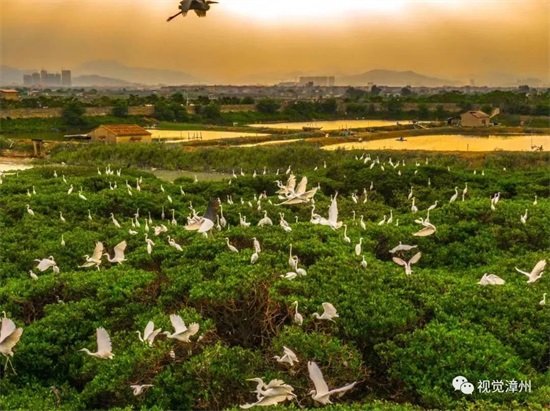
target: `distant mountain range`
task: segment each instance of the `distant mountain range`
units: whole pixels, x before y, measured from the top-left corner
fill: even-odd
[[[95,60],[84,63],[72,70],[73,80],[73,85],[83,87],[124,87],[170,85],[201,84],[214,84],[207,79],[195,77],[188,73],[182,71],[128,66],[113,60]],[[358,75],[336,76],[336,84],[342,86],[362,86],[371,83],[382,86],[391,86],[402,87],[407,85],[432,87],[443,86],[458,86],[466,84],[460,81],[428,76],[411,71],[400,71],[376,69]],[[477,85],[500,86],[517,86],[521,84],[527,84],[533,86],[541,86],[548,83],[537,78],[522,78],[515,75],[503,73],[482,73],[473,76]],[[309,76],[309,73],[296,71],[287,73],[267,73],[245,76],[238,84],[275,84],[285,78],[293,80],[301,76]],[[0,65],[0,86],[17,86],[23,84],[23,75],[34,71]]]
[[[153,85],[173,85],[190,84],[199,83],[198,79],[182,71],[128,66],[113,60],[96,60],[94,61],[86,62],[74,69],[74,73],[81,75],[94,75],[106,77],[113,79],[120,79],[127,82],[140,84]]]
[[[428,87],[445,86],[457,86],[462,84],[457,81],[426,76],[412,71],[375,70],[371,70],[362,74],[336,78],[337,84],[342,85],[359,86],[366,85],[369,83],[373,83],[377,85],[394,86],[424,86]]]

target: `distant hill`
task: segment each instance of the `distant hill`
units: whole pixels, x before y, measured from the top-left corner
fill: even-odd
[[[459,85],[461,82],[450,80],[431,77],[411,71],[376,70],[371,70],[362,74],[349,76],[340,77],[336,79],[337,83],[340,85],[361,86],[369,83],[373,83],[377,85],[396,86],[404,86],[408,85],[413,86],[424,86],[431,87],[447,85]]]
[[[23,77],[24,71],[19,69],[3,65],[0,65],[0,86],[20,85],[24,84],[23,83]]]
[[[107,77],[96,75],[83,75],[81,76],[77,76],[72,79],[72,85],[78,87],[132,87],[139,86],[139,84],[130,82],[123,80],[115,78]]]
[[[168,85],[177,85],[198,83],[198,80],[192,76],[182,71],[128,66],[113,60],[96,60],[87,62],[74,69],[74,73],[81,75],[93,75],[117,79],[122,79],[126,82],[150,85],[157,85],[161,84]]]

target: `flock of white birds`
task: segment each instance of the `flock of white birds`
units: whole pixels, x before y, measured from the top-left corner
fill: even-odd
[[[278,201],[277,206],[311,204],[311,224],[327,226],[336,231],[344,227],[343,241],[348,244],[352,242],[347,235],[347,225],[339,220],[337,193],[332,194],[327,218],[315,212],[315,196],[321,186],[307,190],[308,178],[304,177],[298,182],[289,165],[286,171],[286,183],[276,179]],[[190,212],[184,229],[196,231],[205,236],[213,230],[221,231],[230,229],[223,213],[223,205],[221,199],[213,199],[203,215],[199,215],[190,203]],[[134,236],[142,231],[148,255],[154,252],[155,243],[149,236],[151,229],[157,238],[170,231],[169,225],[178,225],[173,207],[169,220],[162,206],[161,223],[155,224],[150,213],[140,223],[140,210],[128,218],[132,222],[127,234]],[[242,405],[242,408],[272,405],[296,398],[292,387],[280,380],[272,380],[267,384],[258,378],[250,380],[258,383],[256,390],[256,402]],[[150,321],[143,332],[137,331],[139,340],[151,346],[159,334],[186,343],[199,332],[199,324],[193,323],[187,326],[180,316],[172,314],[170,320],[175,332],[163,332]],[[309,376],[315,388],[309,393],[317,404],[331,404],[330,396],[339,397],[355,386],[356,382],[330,391],[316,362],[308,362]],[[104,257],[112,264],[122,264],[125,260],[126,240],[114,246],[113,257],[106,252],[103,243],[98,240],[91,255],[85,255],[80,268],[100,268]],[[17,328],[4,312],[0,333],[0,353],[6,357],[6,368],[10,363],[9,358],[14,355],[13,349],[21,337],[24,328]],[[413,274],[412,266],[418,263],[423,253],[419,251],[407,259],[404,254],[417,249],[417,245],[400,244],[390,250],[393,262],[403,268],[406,275]],[[86,348],[80,350],[91,356],[103,359],[114,359],[109,333],[102,327],[96,329],[97,351],[93,352]],[[418,237],[432,236],[438,230],[430,220],[430,213],[437,208],[439,200],[426,209],[426,216],[414,220],[422,227],[410,235]],[[247,202],[249,206],[263,212],[264,217],[256,224],[261,227],[275,225],[266,211],[262,209],[262,200],[274,205],[264,191]],[[299,267],[299,257],[293,254],[291,243],[289,252],[288,265],[291,270],[280,277],[290,280],[307,275],[306,269]],[[400,176],[406,161],[394,163],[391,158],[385,164],[364,154],[355,159],[373,167],[397,169]],[[43,272],[51,269],[55,275],[61,271],[53,256],[41,259],[36,259],[36,270]],[[322,313],[311,314],[318,320],[334,321],[339,316],[336,309],[330,302],[324,302]],[[541,278],[547,260],[540,260],[530,272],[515,269],[527,276],[529,285]],[[292,366],[299,361],[295,353],[285,346],[283,356],[275,356],[276,361]],[[478,285],[502,285],[506,281],[494,274],[484,274]],[[129,196],[141,191],[142,178],[137,178],[134,187],[126,179],[125,189]],[[361,259],[360,266],[365,270],[368,266],[362,251],[362,237],[352,251]],[[254,236],[253,241],[254,252],[249,263],[256,264],[262,251],[260,243]],[[419,213],[413,186],[411,186],[407,198],[411,203],[411,214]],[[355,204],[368,201],[369,190],[364,189],[361,197],[352,192],[351,199]],[[292,231],[291,222],[285,221],[285,215],[282,211],[279,215],[279,226],[286,232]],[[378,225],[399,224],[390,209],[389,216],[385,215]],[[141,395],[152,384],[132,385],[133,395]],[[298,311],[298,301],[295,301],[294,322],[300,326],[303,322],[303,316]],[[180,252],[184,249],[170,236],[166,236],[166,240],[171,247]],[[490,207],[494,212],[500,199],[500,193],[495,193],[490,200]],[[224,238],[228,248],[232,253],[239,253],[238,248],[231,244],[229,236]],[[251,225],[244,215],[239,214],[239,224],[245,228]],[[109,165],[103,172],[98,168],[98,174],[107,176],[115,174]],[[117,228],[123,229],[115,215],[110,213],[112,224]],[[160,188],[168,203],[172,204],[173,200],[161,184]],[[457,201],[460,191],[456,186],[449,203]],[[468,188],[467,182],[461,193],[462,202],[467,198]],[[81,186],[78,194],[79,200],[88,201]],[[28,203],[25,210],[32,217],[37,216]],[[519,218],[523,224],[527,224],[528,210]],[[109,190],[118,190],[117,182],[109,182]],[[26,192],[30,198],[37,193],[34,186]],[[359,226],[365,231],[364,216],[360,215]],[[71,183],[66,194],[72,195],[74,187]],[[227,196],[227,204],[234,204],[232,196]],[[92,221],[93,217],[89,209],[86,219]],[[38,276],[31,270],[30,275],[35,281]],[[233,171],[233,179],[229,180],[229,184],[239,176]],[[69,185],[67,178],[62,174],[63,183]],[[545,305],[546,293],[539,305]],[[59,220],[66,222],[61,211]],[[62,235],[61,246],[67,246]],[[121,170],[116,170],[116,176],[121,177]],[[370,183],[370,191],[374,190],[374,182]],[[421,164],[416,162],[416,173]],[[186,194],[180,185],[181,195]],[[353,222],[357,218],[353,210]],[[536,195],[533,205],[537,205]],[[255,170],[252,177],[258,176]],[[58,178],[56,170],[53,177]],[[240,175],[245,175],[241,168]],[[268,171],[264,168],[263,175]]]

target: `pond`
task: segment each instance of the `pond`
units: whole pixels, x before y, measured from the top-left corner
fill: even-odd
[[[354,142],[338,144],[322,147],[328,150],[344,149],[397,150],[453,151],[475,151],[479,152],[490,151],[523,151],[530,152],[541,146],[546,151],[550,149],[550,135],[519,135],[509,136],[497,135],[483,136],[451,135],[430,135],[426,136],[405,137],[403,142],[394,138],[368,141],[364,142]]]
[[[370,120],[345,120],[329,121],[307,122],[293,122],[283,123],[261,124],[250,124],[249,127],[257,127],[277,129],[298,130],[302,130],[303,127],[322,127],[321,131],[330,131],[350,129],[371,128],[377,127],[396,126],[398,121],[394,120]],[[407,120],[402,120],[398,122],[403,125],[411,123]]]
[[[13,161],[15,162],[0,161],[0,173],[10,171],[16,171],[21,170],[32,169],[33,167],[32,165],[28,164],[25,162],[21,162]]]
[[[153,129],[148,131],[152,133],[153,140],[158,140],[167,143],[183,143],[191,141],[203,140],[203,141],[223,139],[266,136],[269,134],[238,132],[202,130],[159,130]]]

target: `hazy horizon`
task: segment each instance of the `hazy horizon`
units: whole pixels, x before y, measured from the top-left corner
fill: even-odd
[[[2,0],[1,64],[21,69],[47,69],[55,72],[64,67],[76,70],[87,61],[114,60],[128,66],[182,71],[197,79],[218,84],[293,81],[292,74],[348,76],[360,74],[373,69],[412,71],[429,76],[465,82],[472,78],[478,80],[507,75],[523,78],[538,78],[549,84],[549,2],[545,0],[500,1],[388,0],[377,2],[306,0],[223,0],[213,5],[206,18],[199,18],[192,12],[167,24],[166,18],[177,11],[178,0],[121,0],[117,1],[97,0]]]

